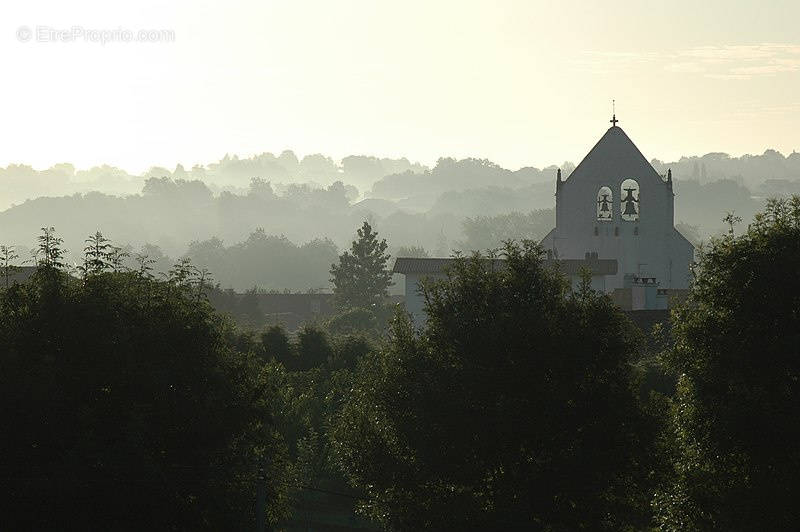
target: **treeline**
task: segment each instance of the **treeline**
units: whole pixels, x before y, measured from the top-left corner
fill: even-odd
[[[324,155],[314,154],[299,158],[290,150],[285,150],[279,155],[264,153],[248,158],[226,155],[221,160],[205,165],[195,165],[187,170],[179,163],[173,170],[155,165],[140,175],[131,174],[122,169],[107,165],[103,165],[80,171],[68,163],[57,164],[45,170],[37,170],[28,165],[14,164],[0,170],[0,180],[5,186],[0,192],[0,209],[42,196],[58,196],[92,192],[107,194],[134,194],[139,192],[147,179],[151,177],[190,181],[204,181],[216,193],[226,190],[244,192],[253,177],[262,177],[274,182],[295,183],[313,183],[319,186],[326,186],[336,181],[343,181],[364,191],[375,181],[386,175],[408,171],[423,172],[427,168],[417,163],[410,163],[406,158],[394,159],[355,155],[346,157],[339,163]]]
[[[447,214],[431,215],[398,211],[379,214],[351,202],[352,197],[346,186],[338,182],[325,188],[317,188],[306,185],[291,185],[279,193],[269,182],[254,179],[246,194],[239,195],[226,192],[216,195],[202,182],[153,178],[148,180],[141,194],[124,197],[111,196],[96,193],[54,198],[38,198],[0,213],[1,239],[25,249],[31,249],[30,228],[39,226],[42,218],[57,223],[66,241],[81,241],[84,235],[96,230],[96,220],[103,220],[104,229],[119,241],[137,248],[145,244],[158,245],[165,254],[175,257],[185,253],[190,242],[208,240],[215,237],[227,243],[240,242],[261,226],[269,235],[283,235],[291,241],[301,243],[325,237],[340,246],[346,246],[352,227],[369,216],[400,245],[422,245],[429,249],[434,248],[441,234],[449,243],[459,231],[460,218]],[[79,253],[72,250],[71,260],[80,261]]]
[[[0,239],[26,249],[31,248],[30,229],[43,221],[58,226],[67,241],[77,241],[96,229],[95,221],[102,218],[105,230],[135,250],[146,244],[157,246],[167,255],[177,257],[185,255],[190,243],[220,239],[227,248],[243,241],[260,226],[267,235],[282,235],[299,246],[317,240],[329,240],[341,248],[346,247],[352,227],[367,217],[396,246],[421,246],[434,256],[449,256],[452,251],[473,249],[465,232],[465,220],[480,217],[494,217],[552,209],[555,168],[507,170],[487,160],[441,158],[431,170],[405,161],[352,156],[338,163],[320,155],[299,159],[288,151],[280,155],[264,154],[248,159],[229,157],[210,165],[186,169],[153,168],[142,176],[131,176],[109,166],[82,172],[61,164],[41,173],[25,166],[12,166],[0,172],[8,194],[35,185],[35,198],[0,212]],[[697,242],[726,230],[721,220],[732,209],[748,224],[768,197],[784,197],[800,191],[797,153],[786,157],[770,150],[763,155],[734,158],[718,153],[671,163],[652,161],[658,171],[674,170],[676,200],[676,222],[695,233]],[[79,252],[68,250],[67,260],[80,261]],[[567,176],[573,165],[564,162],[562,169]],[[60,182],[80,183],[62,189]],[[222,175],[227,186],[217,184]]]
[[[57,198],[40,198],[0,213],[1,239],[22,249],[31,249],[30,230],[43,218],[57,221],[67,242],[81,241],[84,235],[96,230],[95,220],[102,219],[107,230],[132,251],[148,245],[166,256],[177,257],[195,254],[199,242],[207,254],[213,254],[214,247],[230,250],[244,249],[260,227],[265,235],[285,239],[306,250],[333,245],[340,248],[346,245],[352,227],[367,217],[390,241],[395,248],[414,246],[425,248],[431,256],[449,256],[454,250],[467,251],[500,247],[503,234],[535,239],[545,235],[553,225],[551,208],[532,209],[537,197],[553,201],[549,183],[516,190],[499,187],[442,193],[427,212],[413,212],[399,207],[400,202],[371,200],[352,203],[352,195],[344,184],[336,183],[324,189],[298,185],[286,186],[281,194],[270,183],[254,178],[246,195],[226,193],[217,196],[202,182],[151,178],[141,194],[127,197],[109,196],[95,193]],[[764,203],[745,187],[731,180],[702,184],[691,181],[676,181],[676,221],[698,241],[725,230],[721,218],[732,209],[748,223]],[[213,269],[221,279],[236,279],[232,285],[241,290],[255,285],[294,289],[307,289],[306,283],[264,271],[264,277],[248,276],[246,284],[237,271],[245,265],[223,264],[218,260]],[[495,230],[505,224],[521,227],[522,218],[539,219],[524,232]],[[66,260],[77,263],[80,259],[79,248],[67,250]],[[324,269],[308,277],[315,288],[324,277]],[[531,192],[536,187],[543,187],[541,194]],[[479,232],[494,237],[475,237]]]
[[[767,149],[762,155],[745,154],[739,157],[733,157],[726,153],[716,152],[700,156],[682,157],[677,161],[667,163],[654,158],[651,162],[659,173],[666,173],[667,168],[671,168],[673,173],[682,179],[696,181],[702,184],[727,179],[735,180],[760,195],[764,193],[768,195],[777,191],[775,187],[784,187],[780,193],[797,192],[797,184],[800,180],[800,153],[794,151],[787,156],[773,149]]]
[[[245,192],[251,179],[257,177],[276,183],[308,183],[321,188],[339,180],[356,188],[364,196],[395,199],[437,195],[443,192],[498,186],[515,189],[538,183],[551,182],[556,166],[552,165],[541,169],[530,167],[512,171],[486,160],[470,158],[458,161],[447,157],[442,157],[432,169],[404,158],[393,159],[351,154],[338,162],[323,154],[310,154],[301,158],[289,149],[277,155],[267,152],[244,158],[229,154],[218,161],[185,169],[180,163],[171,169],[154,165],[139,176],[109,165],[102,165],[86,170],[79,170],[69,163],[58,164],[42,171],[23,164],[13,164],[0,169],[0,181],[5,185],[0,194],[0,209],[42,196],[58,196],[95,191],[105,194],[136,194],[150,177],[204,181],[216,194],[226,190],[238,193]],[[678,161],[666,162],[654,159],[650,162],[663,174],[670,167],[677,179],[696,181],[701,184],[732,178],[758,195],[797,193],[800,180],[800,154],[794,152],[787,156],[770,149],[759,155],[745,155],[734,157],[724,153],[711,153],[701,156],[681,157]],[[569,175],[574,165],[566,161],[561,166],[564,175]]]
[[[127,265],[136,254],[144,254],[157,262],[152,266],[157,273],[166,273],[176,258],[190,258],[196,265],[209,269],[223,288],[304,291],[330,289],[328,270],[336,258],[341,241],[347,242],[353,226],[366,217],[390,239],[392,256],[405,254],[409,248],[420,249],[429,256],[448,257],[455,251],[484,250],[501,246],[505,237],[541,239],[554,225],[553,210],[543,210],[524,215],[516,212],[492,216],[458,217],[447,214],[413,214],[397,211],[381,217],[349,205],[344,187],[336,184],[323,190],[294,185],[279,196],[268,183],[254,180],[247,196],[227,194],[216,197],[202,183],[150,179],[142,196],[120,198],[95,194],[65,198],[41,198],[0,214],[3,241],[15,247],[24,260],[30,260],[30,228],[37,225],[41,207],[50,219],[61,220],[60,231],[67,244],[64,254],[64,262],[76,268],[82,259],[80,242],[97,228],[94,221],[101,218],[127,254]],[[301,235],[324,232],[338,235],[337,241],[326,238],[301,239]],[[278,232],[269,232],[263,227],[271,227]]]
[[[337,259],[339,249],[329,240],[314,240],[298,246],[283,236],[274,236],[266,235],[263,229],[257,229],[243,242],[226,247],[223,242],[216,238],[200,242],[191,242],[185,256],[198,266],[216,272],[216,280],[224,287],[230,287],[240,290],[256,287],[263,290],[293,291],[328,290],[330,286],[328,269]]]

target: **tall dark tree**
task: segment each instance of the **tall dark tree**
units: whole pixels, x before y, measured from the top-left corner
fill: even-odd
[[[338,264],[333,264],[330,271],[332,278],[336,303],[341,308],[369,308],[379,306],[388,295],[388,288],[391,284],[391,273],[386,266],[390,258],[386,251],[388,246],[385,240],[378,240],[378,233],[374,231],[368,222],[364,221],[363,226],[357,230],[358,239],[352,242],[351,249],[340,255]]]
[[[607,297],[586,288],[573,294],[565,278],[543,265],[540,248],[529,241],[522,246],[507,244],[503,263],[482,258],[458,259],[445,280],[424,285],[428,323],[419,333],[403,313],[394,320],[387,348],[366,355],[360,362],[341,411],[336,417],[332,434],[338,459],[354,485],[367,493],[364,509],[391,529],[517,529],[540,530],[618,529],[647,525],[649,494],[644,477],[650,469],[646,458],[651,424],[638,407],[630,360],[637,355],[637,336],[631,324]]]
[[[800,298],[800,196],[787,200],[772,200],[741,236],[735,236],[736,217],[725,217],[731,231],[723,237],[713,240],[701,257],[688,301],[673,314],[674,347],[665,358],[666,365],[680,378],[671,422],[675,449],[673,478],[654,501],[662,530],[796,530],[800,525],[800,511],[796,503],[800,486]]]

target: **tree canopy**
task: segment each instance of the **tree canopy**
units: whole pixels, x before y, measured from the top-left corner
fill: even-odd
[[[520,528],[549,530],[616,529],[634,523],[646,523],[648,492],[642,477],[648,470],[645,455],[648,422],[636,403],[631,362],[637,351],[637,334],[608,298],[585,287],[573,294],[563,276],[543,266],[540,248],[527,241],[523,246],[508,244],[505,249],[505,268],[477,256],[458,260],[445,279],[425,285],[427,325],[417,332],[406,314],[396,315],[386,348],[366,355],[358,365],[353,383],[332,429],[339,461],[354,485],[366,491],[364,511],[393,529],[463,529]]]
[[[1,502],[4,525],[9,528],[156,529],[224,529],[252,527],[257,478],[261,467],[267,470],[270,517],[274,523],[285,511],[284,446],[272,423],[274,386],[255,355],[233,349],[235,333],[230,324],[212,311],[203,296],[203,285],[195,275],[177,275],[167,281],[156,281],[144,270],[137,272],[114,272],[104,260],[106,240],[98,233],[88,244],[86,265],[90,274],[79,280],[60,271],[60,239],[47,227],[40,238],[40,267],[29,281],[0,290],[0,416],[3,424],[0,448],[3,484]]]
[[[655,507],[663,530],[795,530],[800,517],[795,500],[800,488],[800,356],[800,277],[800,196],[788,200],[772,200],[739,237],[735,234],[735,216],[729,216],[730,234],[712,241],[700,258],[689,300],[673,314],[674,348],[664,356],[666,366],[680,378],[672,416],[673,479],[656,499]]]

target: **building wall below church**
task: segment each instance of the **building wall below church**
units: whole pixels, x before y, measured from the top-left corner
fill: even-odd
[[[543,239],[541,244],[547,250],[552,250],[555,256],[561,259],[573,259],[583,257],[588,252],[597,252],[599,259],[616,259],[618,263],[618,274],[606,278],[605,292],[610,292],[617,288],[623,288],[625,275],[631,274],[646,277],[655,277],[662,288],[675,289],[685,289],[689,287],[690,277],[690,266],[694,258],[694,247],[675,231],[648,237],[642,230],[638,235],[625,235],[626,230],[632,233],[632,228],[620,227],[620,236],[614,236],[614,225],[600,230],[608,229],[610,234],[595,237],[592,232],[588,237],[584,235],[569,238],[561,236],[555,231]]]

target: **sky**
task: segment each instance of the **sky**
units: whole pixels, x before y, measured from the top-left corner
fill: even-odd
[[[138,174],[152,165],[189,167],[217,160],[227,153],[242,156],[293,149],[298,154],[324,153],[337,159],[352,154],[401,157],[431,165],[440,156],[488,158],[508,168],[578,162],[608,128],[613,98],[620,124],[648,158],[667,160],[715,151],[738,155],[774,148],[786,154],[800,149],[800,1],[647,1],[381,0],[144,1],[112,2],[9,0],[0,7],[0,60],[4,73],[0,94],[0,165],[23,162],[39,169],[67,161],[82,169],[107,162]]]

